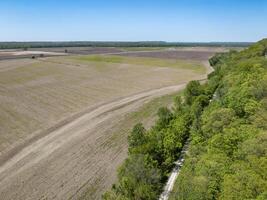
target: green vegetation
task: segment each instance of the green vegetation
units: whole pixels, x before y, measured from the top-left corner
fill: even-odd
[[[267,199],[267,111],[267,60],[264,56],[267,49],[267,38],[239,53],[233,52],[213,57],[210,61],[216,71],[210,75],[209,85],[217,82],[218,87],[213,100],[208,107],[206,107],[200,119],[198,129],[191,129],[191,143],[189,156],[186,158],[186,162],[178,179],[171,200],[185,200],[189,199],[206,200],[218,199],[223,200],[236,200],[255,199],[260,200]]]
[[[142,124],[136,124],[128,138],[129,146],[129,156],[122,166],[118,169],[118,183],[113,185],[112,189],[103,195],[104,200],[149,200],[158,199],[169,173],[173,166],[173,162],[177,159],[184,144],[190,138],[190,149],[184,166],[176,184],[174,192],[171,199],[191,199],[204,200],[223,199],[227,200],[236,199],[256,199],[260,200],[267,199],[267,97],[267,60],[264,56],[267,48],[267,40],[263,40],[248,49],[239,53],[234,51],[221,55],[216,55],[210,62],[215,70],[209,77],[208,82],[202,85],[198,81],[193,81],[188,84],[182,97],[177,95],[172,109],[164,108],[159,109],[157,122],[151,129],[145,130]]]
[[[138,57],[117,56],[111,55],[104,55],[106,56],[100,55],[92,55],[88,56],[84,56],[76,57],[74,58],[80,61],[95,62],[116,63],[125,64],[140,65],[158,67],[171,67],[185,69],[189,69],[194,70],[200,72],[205,72],[205,68],[204,67],[200,62],[186,61],[174,59],[162,59],[158,58]]]

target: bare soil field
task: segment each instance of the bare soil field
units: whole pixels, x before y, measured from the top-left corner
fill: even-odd
[[[205,69],[199,64],[193,63],[175,62],[171,67],[169,61],[165,61],[155,60],[148,63],[146,59],[132,60],[123,60],[119,63],[109,62],[105,60],[85,60],[89,57],[60,57],[55,58],[48,58],[36,60],[18,60],[4,61],[0,62],[0,84],[1,88],[0,99],[1,104],[0,107],[1,112],[0,121],[0,132],[5,134],[0,134],[0,151],[9,149],[8,146],[13,146],[13,141],[19,142],[27,136],[37,133],[46,128],[57,124],[86,108],[89,108],[112,100],[142,91],[183,83],[191,79],[202,77],[199,73],[205,74]]]
[[[209,56],[217,52],[229,51],[229,49],[237,50],[241,50],[243,48],[235,47],[228,48],[220,47],[176,47],[172,48],[166,47],[126,47],[122,48],[114,47],[52,47],[50,48],[31,48],[26,51],[21,49],[16,49],[0,50],[0,60],[16,59],[20,58],[20,59],[24,58],[41,57],[39,56],[45,57],[73,55],[83,55],[106,54],[119,54],[127,56],[140,57],[153,57],[167,59],[171,58],[172,59],[185,59],[189,60],[192,59],[196,60],[205,59]]]
[[[63,47],[65,48],[61,47],[59,48],[32,48],[29,50],[34,51],[43,51],[50,52],[65,53],[65,51],[66,49],[69,54],[76,54],[85,55],[98,54],[113,53],[117,53],[124,52],[124,50],[119,48],[111,47]]]
[[[31,58],[36,57],[34,58],[43,57],[64,56],[69,55],[88,55],[99,54],[116,53],[120,53],[125,51],[122,49],[117,48],[89,47],[66,47],[64,48],[31,48],[27,50],[19,49],[0,50],[0,60],[20,59],[27,58]]]
[[[103,55],[100,59],[93,56],[71,56],[44,58],[35,60],[29,59],[0,61],[0,194],[3,199],[74,199],[85,196],[91,199],[99,199],[101,194],[115,179],[116,169],[126,156],[126,137],[135,120],[124,121],[129,113],[137,110],[145,103],[155,98],[181,90],[189,80],[205,78],[205,67],[200,65],[205,59],[201,56],[192,62],[174,59],[148,58],[136,58],[134,62],[131,57],[119,56],[107,56]],[[147,118],[152,118],[149,113]]]
[[[127,129],[122,129],[120,125],[128,124],[127,128],[131,127],[132,123],[127,120],[127,113],[132,112],[148,101],[156,97],[182,89],[185,85],[181,85],[142,93],[103,105],[80,117],[64,126],[59,127],[41,139],[34,143],[30,144],[14,156],[0,168],[0,195],[6,199],[70,199],[75,199],[81,196],[85,196],[84,191],[87,197],[94,197],[91,199],[99,199],[103,191],[109,187],[115,179],[116,169],[126,156],[126,137],[128,133]]]
[[[203,51],[189,50],[183,51],[185,50],[165,50],[167,51],[162,51],[144,52],[133,52],[121,54],[124,56],[137,57],[148,57],[153,58],[170,59],[174,59],[191,60],[197,60],[195,61],[204,60],[202,61],[206,60],[214,54],[216,52],[210,51]]]
[[[56,52],[48,51],[38,50],[40,51],[34,50],[35,51],[29,50],[1,50],[0,53],[0,60],[5,60],[18,59],[31,58],[44,57],[61,56],[66,56],[67,54],[63,52]]]

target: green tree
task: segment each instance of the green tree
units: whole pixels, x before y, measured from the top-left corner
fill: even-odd
[[[173,117],[173,115],[171,111],[166,107],[163,107],[159,108],[159,109],[157,113],[158,117],[158,120],[156,126],[159,130],[160,129],[166,128],[169,123]]]
[[[145,143],[146,141],[145,133],[146,131],[144,127],[143,128],[143,124],[139,123],[135,125],[132,130],[129,136],[128,137],[129,151],[131,151],[131,149],[141,145]]]
[[[185,103],[189,105],[191,105],[193,102],[195,97],[199,96],[202,92],[200,83],[198,82],[200,81],[192,81],[188,83],[184,92]]]

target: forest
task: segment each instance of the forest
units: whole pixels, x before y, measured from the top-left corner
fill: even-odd
[[[267,61],[266,57],[267,51],[267,38],[240,52],[234,51],[216,55],[209,60],[215,71],[208,75],[208,79],[204,84],[197,81],[191,81],[186,87],[182,95],[178,95],[174,100],[174,105],[172,109],[163,107],[158,110],[158,119],[153,127],[147,130],[140,123],[134,126],[128,138],[128,157],[118,171],[118,182],[102,196],[106,200],[151,200],[158,199],[169,174],[185,143],[189,141],[189,149],[185,159],[185,163],[177,180],[171,198],[173,200],[210,200],[219,199],[223,200],[252,199],[262,200],[267,199]]]

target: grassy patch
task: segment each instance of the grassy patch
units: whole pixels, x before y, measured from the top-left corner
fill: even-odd
[[[132,127],[136,124],[140,122],[144,124],[146,128],[148,128],[152,125],[156,118],[158,109],[163,106],[166,106],[171,107],[174,97],[178,95],[178,93],[173,93],[175,94],[172,94],[156,98],[152,100],[145,103],[144,105],[134,112],[127,114],[126,115],[124,119],[118,124],[114,127],[112,129],[112,133],[109,139],[106,140],[102,145],[103,148],[115,148],[121,145],[127,141],[122,141],[122,137],[127,138],[124,136],[130,133]]]
[[[204,73],[205,72],[205,68],[200,62],[192,61],[187,61],[175,59],[162,59],[158,58],[138,57],[131,57],[112,55],[91,55],[89,56],[83,56],[75,57],[75,59],[77,59],[81,61],[91,62],[100,63],[98,62],[107,63],[112,63],[127,64],[138,65],[156,67],[170,67],[174,68],[187,69],[196,71],[200,73]]]
[[[129,115],[130,118],[139,120],[142,121],[151,118],[151,117],[155,119],[157,112],[159,108],[164,106],[171,107],[173,100],[179,93],[176,93],[172,94],[160,97],[153,100],[144,104],[139,110],[130,114]]]
[[[147,102],[137,110],[134,112],[127,114],[123,120],[113,129],[111,130],[115,130],[112,135],[109,139],[105,144],[109,147],[116,147],[121,141],[122,134],[123,135],[128,135],[134,125],[140,122],[142,122],[146,128],[148,128],[153,124],[157,117],[157,112],[160,107],[165,107],[163,106],[171,107],[175,96],[179,95],[181,93],[174,93],[172,94],[156,98],[152,100]]]

